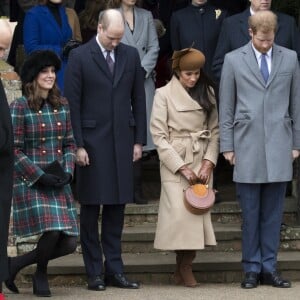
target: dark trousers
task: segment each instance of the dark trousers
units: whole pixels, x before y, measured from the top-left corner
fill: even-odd
[[[101,244],[99,238],[99,229],[98,222],[100,211],[100,205],[81,205],[80,220],[80,235],[83,258],[87,276],[90,278],[103,274],[109,275],[117,273],[123,273],[123,262],[121,256],[121,241],[124,219],[124,213],[125,205],[103,205],[101,223]],[[105,259],[103,269],[103,254]]]
[[[242,211],[243,222],[242,231],[242,261],[244,272],[272,272],[276,270],[277,264],[277,254],[280,242],[280,227],[282,219],[283,209],[287,183],[285,182],[279,182],[277,183],[255,184],[236,183],[237,195]]]

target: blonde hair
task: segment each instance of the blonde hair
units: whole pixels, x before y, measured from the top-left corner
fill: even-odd
[[[250,16],[248,21],[249,27],[255,35],[257,31],[261,31],[265,33],[273,31],[275,33],[277,29],[277,17],[273,12],[269,11],[259,11],[254,14],[255,15]]]

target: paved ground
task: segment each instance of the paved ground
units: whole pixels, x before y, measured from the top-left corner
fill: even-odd
[[[95,300],[99,300],[103,299],[108,300],[228,300],[295,300],[300,299],[300,282],[293,282],[293,287],[289,289],[280,289],[271,287],[259,286],[258,288],[250,290],[244,290],[240,288],[239,284],[201,284],[196,288],[190,288],[168,285],[144,285],[138,290],[126,290],[108,287],[105,292],[95,292],[86,290],[84,287],[52,287],[52,298],[56,300]],[[7,300],[27,300],[36,299],[36,297],[32,295],[32,290],[28,288],[21,288],[19,295],[6,293]]]

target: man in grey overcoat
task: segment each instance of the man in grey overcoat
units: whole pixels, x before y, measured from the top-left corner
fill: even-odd
[[[300,73],[296,52],[274,44],[274,40],[277,24],[277,16],[269,11],[260,11],[249,18],[249,32],[252,40],[246,45],[226,55],[221,78],[220,91],[220,150],[224,156],[234,167],[233,179],[236,183],[238,199],[242,210],[243,221],[242,236],[242,261],[245,277],[241,284],[242,288],[254,288],[259,283],[283,288],[290,287],[291,283],[281,277],[277,271],[277,253],[280,241],[280,229],[287,182],[292,179],[292,161],[299,156],[300,139]]]
[[[2,292],[2,282],[8,278],[7,251],[7,246],[8,234],[10,215],[12,195],[13,177],[13,165],[14,161],[13,150],[13,138],[11,117],[5,93],[0,78],[0,179],[1,177],[0,184],[0,299],[4,299]],[[8,24],[1,22],[0,25],[0,59],[4,56],[6,48],[8,50],[11,40],[11,31]]]
[[[77,146],[77,176],[78,198],[81,205],[80,218],[80,235],[84,261],[88,278],[88,289],[99,291],[106,289],[106,285],[112,285],[124,288],[139,288],[138,283],[129,281],[124,275],[123,264],[121,253],[121,238],[123,226],[125,204],[133,201],[133,162],[141,158],[143,145],[146,144],[146,111],[144,82],[139,55],[136,48],[120,43],[124,32],[124,19],[119,11],[110,9],[100,13],[97,36],[93,38],[86,44],[71,51],[65,75],[65,94],[70,104],[72,125]],[[102,205],[101,234],[101,246],[99,240],[98,221],[100,210]]]

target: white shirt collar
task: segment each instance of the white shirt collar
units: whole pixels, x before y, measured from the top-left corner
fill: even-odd
[[[108,49],[107,51],[101,44],[99,40],[99,34],[97,34],[96,37],[96,41],[100,48],[102,52],[104,57],[106,57]],[[114,61],[115,61],[114,52],[114,50],[111,50],[110,53],[111,57],[113,60]]]
[[[260,59],[262,55],[262,53],[257,50],[254,46],[252,42],[252,47],[254,51],[256,57]],[[272,53],[273,47],[271,47],[266,54],[266,58],[272,58]]]
[[[255,14],[255,13],[251,7],[250,8],[250,14],[251,16]]]

